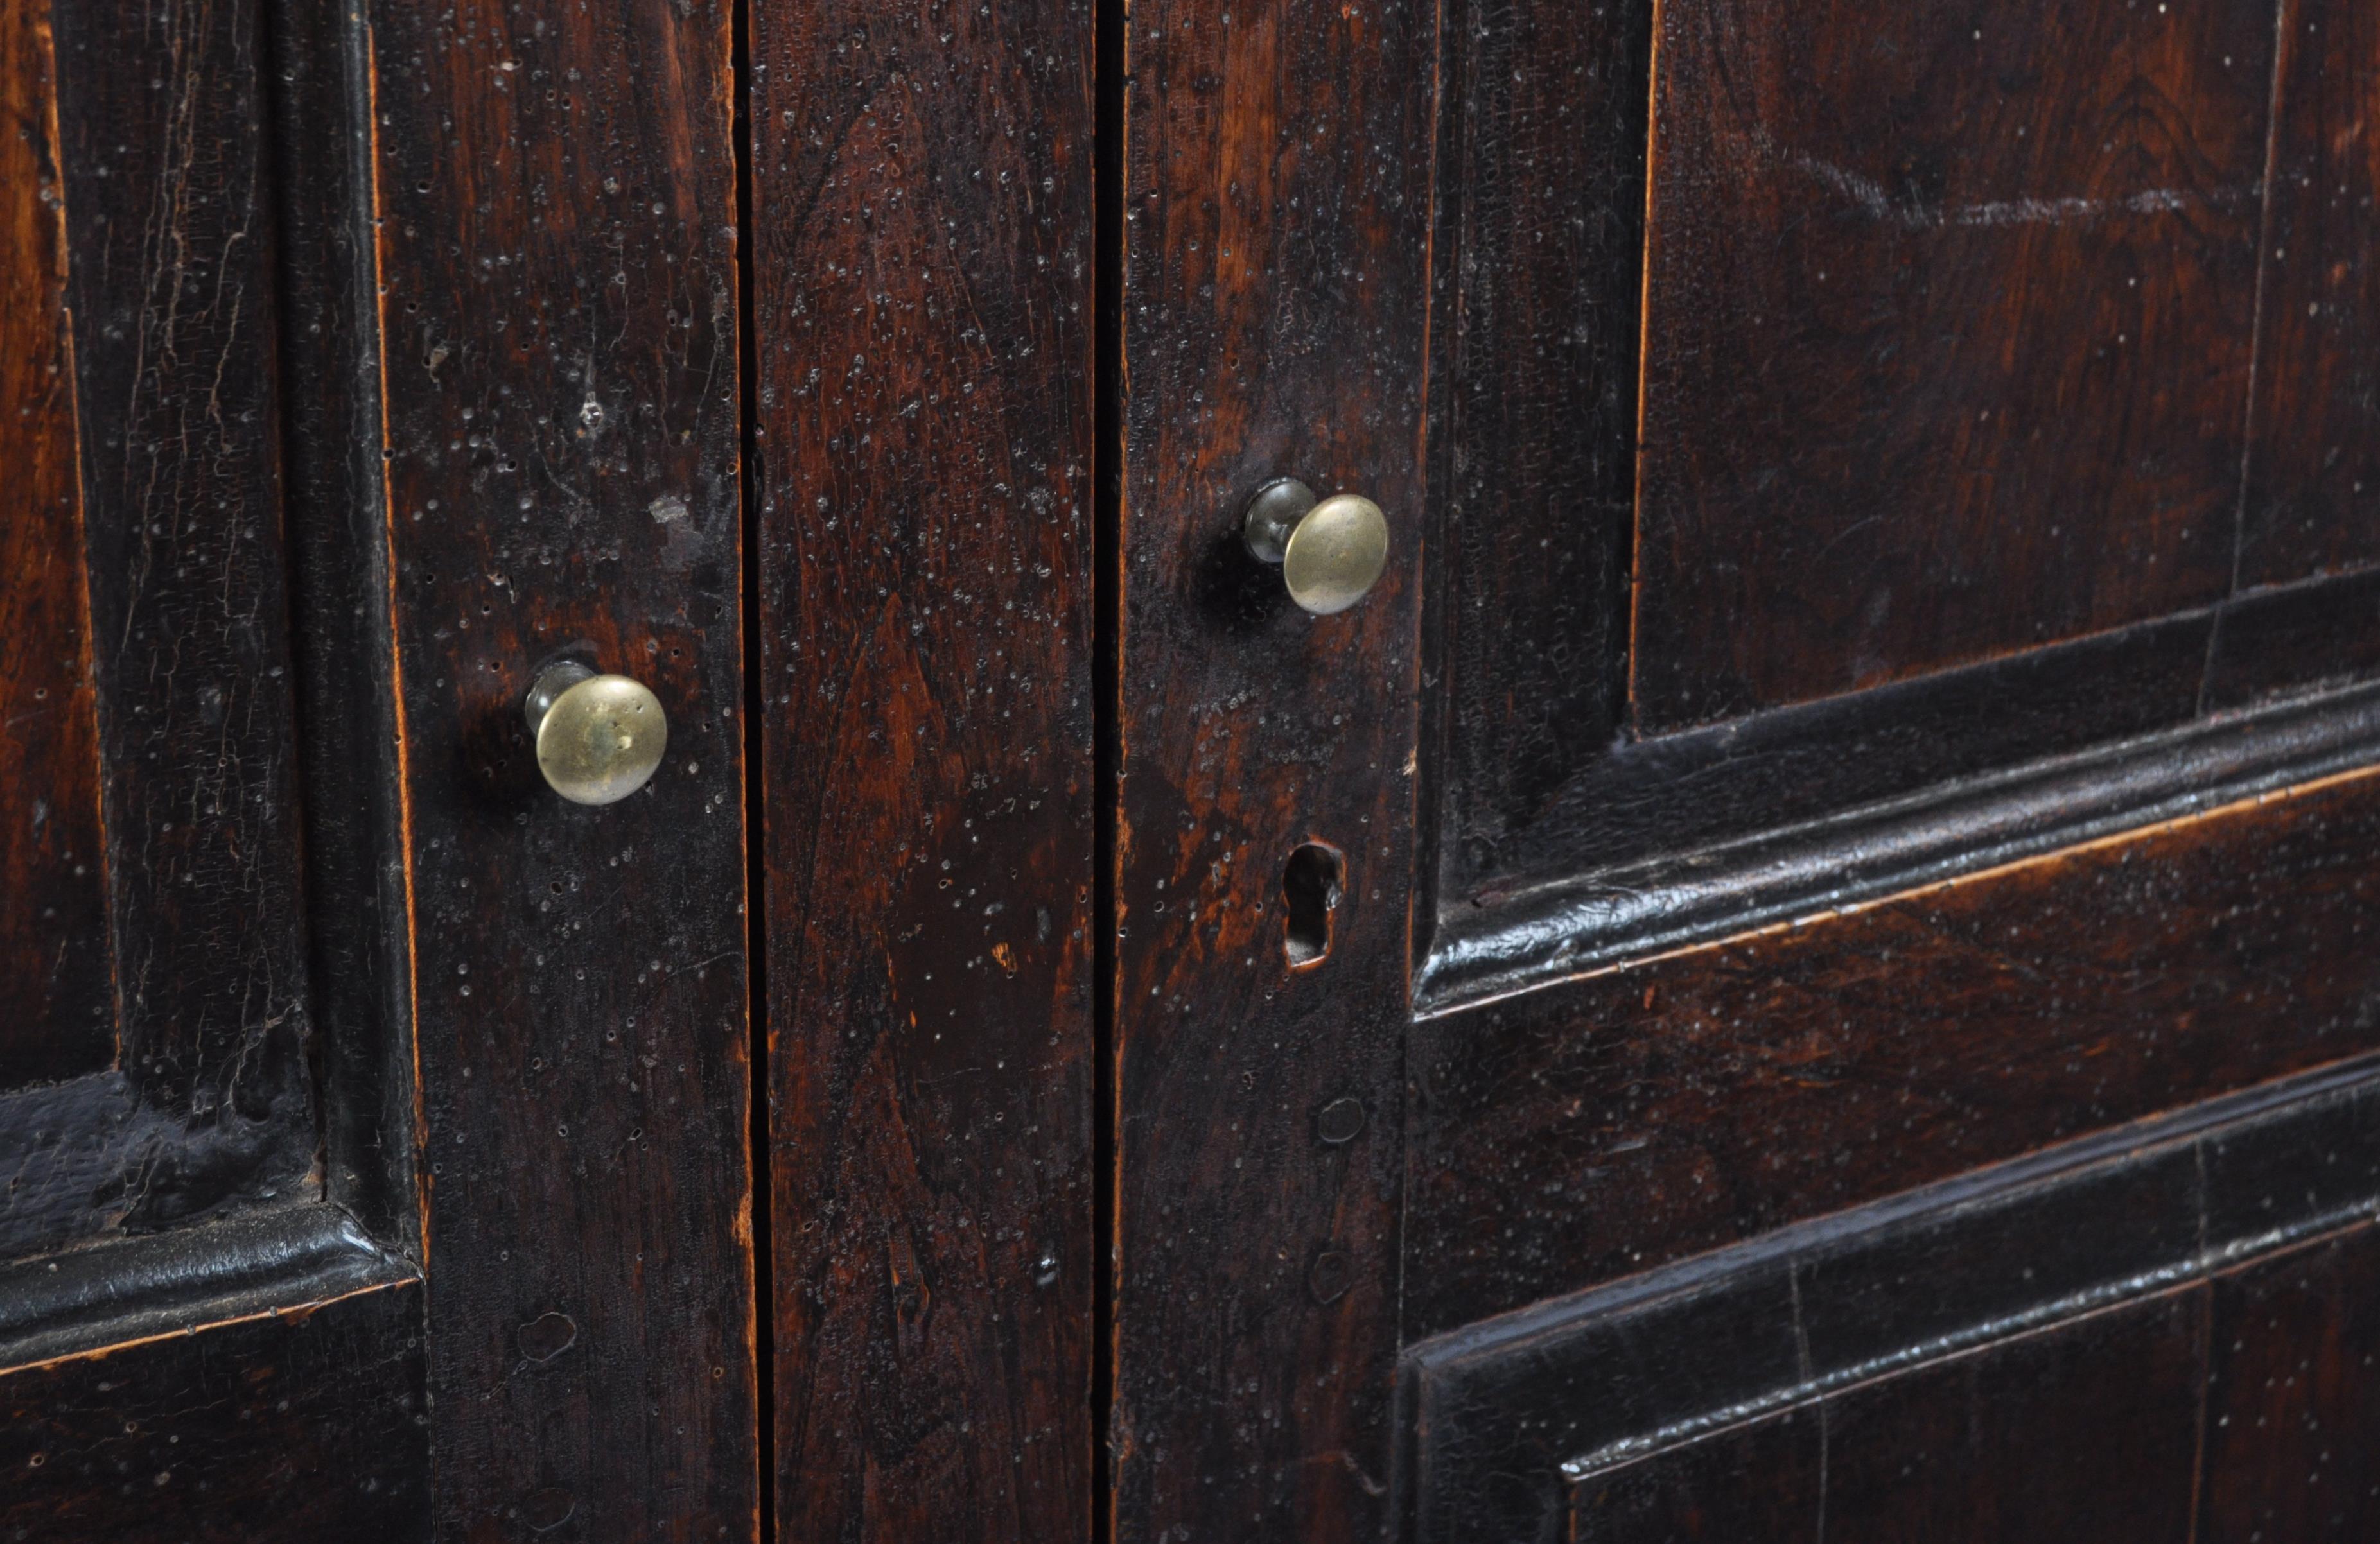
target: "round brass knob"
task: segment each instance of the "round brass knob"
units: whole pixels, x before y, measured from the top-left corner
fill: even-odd
[[[561,661],[541,670],[526,699],[525,711],[541,774],[556,793],[576,803],[600,806],[622,801],[644,786],[660,765],[666,748],[668,724],[660,702],[644,684],[625,676],[600,674],[577,661]]]
[[[1349,609],[1364,597],[1384,572],[1388,559],[1389,526],[1380,506],[1362,496],[1343,493],[1318,501],[1310,488],[1292,477],[1267,484],[1252,499],[1244,520],[1243,536],[1249,551],[1261,561],[1280,565],[1293,601],[1310,613],[1326,616]]]

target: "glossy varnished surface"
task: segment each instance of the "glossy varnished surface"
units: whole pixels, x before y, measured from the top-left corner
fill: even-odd
[[[1416,1098],[1407,1329],[1425,1334],[2124,1121],[2380,1045],[2373,899],[2380,890],[2380,780],[2367,776],[1832,917],[1647,963],[1417,1025],[1413,1066]]]
[[[747,1538],[757,1530],[741,754],[737,332],[730,17],[723,4],[579,9],[385,6],[371,10],[386,468],[419,1082],[418,1112],[436,1515],[443,1537],[496,1539],[576,1517],[583,1538]],[[538,777],[520,707],[539,664],[563,651],[646,682],[670,715],[671,755],[643,793],[601,810],[565,803]]]
[[[1132,8],[1123,117],[1122,459],[1115,875],[1115,1390],[1110,1427],[1115,1538],[1342,1539],[1375,1536],[1386,1520],[1401,1164],[1400,1094],[1417,693],[1416,619],[1425,564],[1423,433],[1439,16],[1431,6],[1174,1]],[[1249,494],[1282,476],[1375,500],[1392,529],[1390,568],[1361,605],[1331,618],[1307,617],[1242,545],[1237,525]],[[1293,969],[1285,947],[1283,876],[1293,851],[1311,840],[1343,853],[1343,886],[1327,957]]]
[[[0,1137],[12,1182],[0,1218],[0,1255],[19,1255],[119,1231],[149,1232],[312,1195],[315,1149],[286,593],[279,502],[274,307],[256,7],[170,4],[140,13],[70,6],[55,14],[55,118],[10,125],[13,155],[33,154],[31,193],[52,221],[63,198],[63,297],[72,320],[72,405],[65,376],[7,368],[11,390],[39,385],[2,432],[18,437],[47,420],[74,440],[7,471],[35,480],[79,470],[82,541],[64,503],[9,519],[10,540],[41,536],[41,557],[9,572],[11,594],[47,597],[49,633],[15,638],[6,675],[42,692],[83,679],[53,650],[79,648],[81,579],[64,571],[86,561],[104,849],[74,885],[107,874],[107,915],[65,895],[45,949],[116,966],[95,991],[109,1018],[102,1045],[60,1026],[52,1072],[82,1075],[7,1093]],[[28,791],[58,801],[59,838],[91,820],[70,764]],[[70,694],[59,743],[32,731],[39,718],[10,731],[39,760],[77,755]],[[12,884],[7,909],[50,902]],[[10,27],[37,22],[43,8],[14,6]],[[5,325],[40,327],[38,309]]]
[[[7,516],[0,521],[0,636],[10,641],[0,672],[0,1086],[96,1072],[113,1062],[115,1050],[94,702],[91,690],[70,331],[63,299],[67,251],[47,0],[9,0],[0,13],[0,471],[7,478]]]
[[[1092,1404],[1092,13],[1081,0],[895,9],[838,0],[753,8],[755,453],[767,901],[777,1526],[784,1538],[1062,1541],[1085,1537],[1095,1503]]]

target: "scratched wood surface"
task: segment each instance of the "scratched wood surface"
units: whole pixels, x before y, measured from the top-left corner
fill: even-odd
[[[285,1315],[272,1314],[0,1373],[0,1538],[44,1543],[103,1539],[117,1544],[314,1544],[330,1538],[364,1544],[422,1544],[430,1538],[426,1411],[419,1286],[382,1287]]]
[[[2234,812],[1832,919],[1685,954],[1421,1024],[1414,1048],[1417,1106],[1406,1309],[1409,1333],[1428,1333],[2102,1128],[2380,1046],[2370,904],[2380,889],[2380,779],[2365,777],[2276,803]]]
[[[1855,1386],[1817,1404],[1729,1429],[1578,1485],[1572,1491],[1571,1530],[1578,1544],[1670,1544],[1757,1538],[1777,1544],[1817,1544],[1826,1538],[1934,1539],[1976,1544],[2040,1540],[2076,1544],[2113,1538],[2186,1544],[2192,1533],[2209,1291],[2188,1287]]]
[[[2079,0],[2019,8],[1987,0],[1874,10],[1852,5],[1786,8],[1767,0],[1707,0],[1661,9],[1647,271],[1633,696],[1638,723],[1650,732],[1830,694],[2221,599],[2229,588],[2249,374],[2274,24],[2269,0],[2229,0],[2168,9]]]
[[[110,1067],[116,1054],[80,497],[71,335],[64,302],[67,250],[49,6],[44,0],[9,0],[0,13],[0,456],[9,492],[0,528],[0,635],[10,642],[0,666],[0,1086],[55,1080]]]
[[[47,489],[0,540],[42,539],[44,550],[10,573],[9,594],[36,607],[17,621],[56,630],[12,649],[4,675],[37,691],[60,688],[68,718],[60,739],[8,736],[19,776],[55,776],[60,847],[89,822],[89,783],[75,772],[74,682],[87,679],[96,718],[104,850],[88,850],[89,884],[105,866],[106,916],[66,896],[48,947],[113,964],[103,1056],[63,1035],[66,1078],[6,1093],[0,1140],[12,1180],[0,1217],[0,1254],[21,1255],[122,1230],[148,1232],[315,1194],[315,1104],[307,1062],[310,1036],[285,552],[280,524],[273,282],[255,6],[171,4],[138,12],[69,6],[53,16],[56,113],[10,126],[31,185],[10,180],[58,230],[20,230],[63,283],[72,344],[55,336],[55,299],[7,312],[6,326],[32,350],[30,373],[9,359],[10,437],[54,430],[80,482],[81,542],[56,468],[38,457],[9,470]],[[36,69],[42,7],[9,6],[13,79]],[[79,648],[79,584],[59,568],[87,561],[90,665],[55,668]],[[41,900],[12,888],[7,910]]]
[[[491,1540],[567,1525],[579,1538],[751,1538],[757,1526],[743,823],[737,330],[730,15],[725,4],[528,10],[472,2],[444,12],[395,4],[372,9],[388,496],[413,934],[432,1448],[441,1537]],[[540,780],[520,703],[540,664],[563,654],[645,682],[668,713],[669,754],[646,790],[608,808],[566,804]]]
[[[1121,207],[1123,433],[1114,898],[1115,1207],[1113,1538],[1318,1540],[1376,1537],[1387,1525],[1402,1157],[1401,1110],[1423,564],[1424,422],[1439,16],[1430,6],[1165,0],[1134,6],[1127,23]],[[1373,498],[1389,515],[1392,556],[1379,585],[1354,609],[1318,620],[1290,603],[1279,573],[1248,557],[1238,530],[1248,496],[1282,475]],[[1309,839],[1345,855],[1330,953],[1293,971],[1285,945],[1284,869]]]
[[[780,1538],[1054,1541],[1086,1538],[1095,1502],[1091,1417],[1093,876],[1092,11],[1082,0],[888,13],[874,5],[813,0],[755,9],[752,82],[759,614],[765,787],[777,1526]]]

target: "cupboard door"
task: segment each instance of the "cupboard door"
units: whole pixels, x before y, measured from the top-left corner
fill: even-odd
[[[2351,127],[2371,50],[2312,0],[2240,0],[2168,14],[2096,0],[1903,7],[1470,2],[1448,8],[1134,7],[1118,216],[1123,426],[1114,914],[1116,1536],[1553,1539],[1838,1531],[2092,1536],[2102,1502],[2146,1536],[2187,1537],[2279,1505],[2295,1451],[2239,1441],[2220,1475],[2198,1466],[2228,1374],[2210,1347],[2244,1288],[2380,1206],[2361,1110],[2379,1047],[2364,917],[2379,864],[2373,595],[2352,443],[2364,260]],[[1386,512],[1386,572],[1352,608],[1310,617],[1244,528],[1254,496],[1284,476]],[[2356,1407],[2349,1324],[2318,1291],[2291,1301],[2317,1381],[2289,1417]]]
[[[376,1159],[324,1123],[335,1101],[312,1067],[331,1026],[312,988],[292,605],[283,482],[273,204],[256,6],[76,6],[15,0],[0,6],[0,202],[1,459],[11,491],[0,538],[0,1534],[18,1538],[419,1538],[428,1503],[419,1271],[397,1239],[358,1225],[351,1175]],[[375,1059],[374,1027],[356,1026],[349,1044]]]
[[[1464,83],[1440,227],[1454,234],[1430,648],[1432,738],[1408,1070],[1401,1485],[1406,1528],[1425,1539],[1687,1538],[1721,1516],[1764,1536],[2094,1537],[2111,1501],[2139,1537],[2222,1538],[2304,1481],[2300,1454],[2224,1435],[2242,1278],[2288,1273],[2287,1249],[2364,1226],[2374,1204],[2368,896],[2380,874],[2368,568],[2353,478],[2338,477],[2366,254],[2337,216],[2338,132],[2371,52],[2299,0],[2150,14],[2102,2],[1859,10],[1718,1],[1678,7],[1472,6],[1451,52]],[[2352,1417],[2351,1324],[2317,1294],[2293,1300],[2307,1391],[2279,1398],[2287,1421]],[[2121,1410],[2148,1388],[2169,1388],[2179,1424]]]

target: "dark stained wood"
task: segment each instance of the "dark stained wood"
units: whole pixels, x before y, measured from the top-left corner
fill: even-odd
[[[2380,572],[2364,570],[2311,582],[2246,592],[2225,606],[2205,680],[2204,698],[2209,708],[2233,708],[2372,680],[2380,675]]]
[[[785,1539],[1079,1540],[1096,1505],[1091,1412],[1093,876],[1092,35],[1085,0],[887,9],[863,0],[820,0],[751,10],[759,615],[766,823],[777,1531]]]
[[[1939,1539],[1995,1544],[2121,1538],[2188,1544],[2207,1290],[2195,1285],[1876,1381],[1796,1409],[1737,1427],[1581,1482],[1571,1493],[1572,1537],[1583,1544],[1681,1544],[1686,1540]]]
[[[1570,1537],[1579,1544],[1728,1544],[1756,1538],[1767,1544],[1822,1544],[1817,1508],[1807,1503],[1822,1486],[1822,1417],[1815,1404],[1747,1422],[1597,1475],[1574,1486],[1570,1496]]]
[[[2380,1233],[2368,1224],[2228,1273],[2215,1282],[2204,1492],[2199,1538],[2216,1541],[2352,1539],[2369,1538],[2380,1525],[2380,1376],[2374,1376],[2375,1346],[2380,1346]]]
[[[430,1538],[420,1287],[381,1286],[290,1312],[261,1315],[0,1372],[0,1539],[27,1541],[109,1540],[113,1544],[314,1544],[330,1538],[364,1544],[411,1544]]]
[[[2016,14],[1984,0],[1890,9],[1724,0],[1663,8],[1657,60],[1633,690],[1637,724],[1650,733],[1827,695],[2217,601],[2229,590],[2248,388],[2274,20],[2263,0],[2175,7],[2069,0]]]
[[[1816,1514],[1821,1538],[1944,1540],[1946,1544],[2085,1544],[2119,1538],[2152,1544],[2189,1544],[2208,1306],[2205,1287],[2192,1286],[2041,1331],[1853,1390],[1825,1401],[1823,1489],[1797,1497],[1778,1496],[1780,1510]]]
[[[418,1033],[435,1514],[442,1536],[494,1539],[576,1516],[608,1537],[748,1539],[757,1530],[739,623],[738,371],[730,14],[724,4],[522,10],[473,2],[447,11],[398,4],[372,8],[384,406]],[[646,682],[669,714],[669,756],[645,791],[605,809],[566,804],[540,781],[520,709],[537,667],[564,652]]]
[[[411,981],[390,550],[384,481],[369,18],[362,10],[306,0],[271,0],[269,11],[281,285],[285,487],[299,700],[313,997],[322,1086],[324,1194],[379,1236],[419,1249]]]
[[[2380,779],[2362,774],[2287,799],[2223,812],[1889,901],[1849,916],[1819,919],[1422,1022],[1413,1044],[1416,1108],[1405,1299],[1408,1333],[1426,1334],[2101,1128],[2380,1046],[2370,940],[2380,869]]]
[[[119,1230],[149,1232],[239,1208],[311,1198],[319,1141],[306,1059],[310,1032],[284,551],[279,505],[272,235],[255,6],[171,2],[147,10],[67,6],[55,12],[56,158],[63,192],[82,505],[106,840],[116,1068],[16,1094],[1,1125],[17,1163],[0,1229],[0,1255],[18,1255]]]
[[[1376,1537],[1387,1520],[1402,1152],[1401,1080],[1413,843],[1418,609],[1424,566],[1424,419],[1440,15],[1432,6],[1167,0],[1134,6],[1127,21],[1122,207],[1122,447],[1115,875],[1115,1390],[1111,1420],[1115,1538],[1322,1539]],[[1238,535],[1246,499],[1268,479],[1290,476],[1377,500],[1392,528],[1389,572],[1354,609],[1319,620],[1299,611]],[[1279,899],[1284,863],[1309,839],[1346,853],[1345,894],[1326,960],[1292,971]]]
[[[2222,1375],[2204,1393],[2223,1285],[2253,1259],[2288,1260],[2302,1242],[2368,1225],[2380,1199],[2380,1058],[2368,1058],[2059,1146],[1419,1342],[1404,1357],[1409,1536],[1428,1544],[1553,1539],[1564,1525],[1579,1538],[2184,1538],[2202,1489],[2195,1460],[2222,1418]],[[2289,1355],[2350,1391],[2361,1387],[2353,1360],[2301,1343],[2325,1320],[2311,1303],[2262,1356]],[[2242,1478],[2295,1486],[2302,1473],[2294,1454],[2277,1464],[2251,1440]],[[2107,1526],[2107,1506],[2130,1507],[2135,1525]]]
[[[64,304],[66,248],[49,8],[42,0],[13,0],[0,9],[0,465],[8,479],[8,515],[0,521],[0,636],[9,640],[0,669],[0,1085],[46,1081],[98,1071],[115,1061],[115,1036],[79,489],[71,335]]]
[[[2372,344],[2380,321],[2380,266],[2371,259],[2370,235],[2380,171],[2369,127],[2375,90],[2380,90],[2380,18],[2364,6],[2327,0],[2282,0],[2278,18],[2279,60],[2253,432],[2243,506],[2240,582],[2268,585],[2380,560],[2380,359]]]
[[[1448,332],[1432,475],[1448,482],[1433,501],[1441,565],[1432,644],[1441,684],[1426,698],[1444,755],[1438,841],[1454,877],[1512,869],[1516,841],[1578,768],[1608,749],[1626,712],[1628,601],[1632,551],[1651,5],[1648,0],[1473,0],[1453,8],[1463,42],[1455,104],[1451,242],[1461,260],[1439,270],[1439,327]]]

